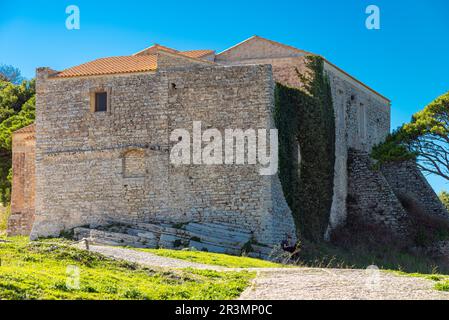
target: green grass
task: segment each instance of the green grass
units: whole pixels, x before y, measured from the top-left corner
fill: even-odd
[[[448,292],[449,290],[449,281],[446,280],[446,281],[436,283],[434,287],[436,290],[440,291],[444,291]]]
[[[10,208],[9,206],[5,207],[4,208],[0,202],[0,236],[2,236],[6,234],[6,232]]]
[[[232,299],[238,297],[243,290],[248,286],[255,273],[247,272],[219,272],[207,270],[184,269],[179,271],[145,268],[135,264],[113,260],[98,254],[70,247],[62,241],[52,241],[30,242],[22,237],[7,238],[7,243],[0,242],[0,299],[106,299],[140,299],[161,300],[194,299],[198,300],[207,299]],[[72,288],[68,266],[75,266],[80,269],[79,288]]]
[[[410,273],[408,273],[400,271],[391,270],[387,270],[387,272],[389,272],[400,275],[405,276],[415,277],[422,278],[436,282],[434,285],[434,289],[440,291],[449,291],[449,275],[435,274]]]
[[[138,250],[152,253],[160,256],[185,260],[192,262],[225,267],[234,268],[267,268],[286,267],[286,265],[276,263],[254,258],[238,256],[233,256],[224,254],[205,252],[201,251],[183,250],[155,249],[136,249]]]

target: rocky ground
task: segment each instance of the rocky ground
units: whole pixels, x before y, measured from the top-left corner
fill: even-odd
[[[398,300],[410,299],[414,300],[431,299],[449,299],[449,292],[437,291],[433,289],[435,282],[428,279],[399,275],[374,269],[365,270],[349,269],[301,268],[260,268],[258,269],[241,269],[245,270],[257,270],[257,276],[250,287],[241,295],[240,299],[270,300],[283,299],[313,300],[320,299],[342,299],[347,300],[358,299],[366,299],[375,300],[379,299]],[[173,268],[192,268],[209,269],[221,271],[240,270],[238,269],[206,265],[170,258],[162,257],[146,252],[137,251],[130,249],[116,247],[100,246],[90,246],[90,250],[111,257],[150,266]]]

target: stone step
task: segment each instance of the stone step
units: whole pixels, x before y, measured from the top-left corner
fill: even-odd
[[[252,232],[239,226],[234,225],[227,223],[216,223],[208,222],[204,222],[202,223],[196,223],[202,225],[206,227],[210,227],[228,231],[233,233],[249,235],[251,236]],[[194,224],[197,222],[193,222],[189,224]]]
[[[207,237],[212,237],[219,238],[228,239],[233,242],[236,242],[244,244],[251,240],[251,233],[243,233],[221,228],[221,225],[213,225],[211,224],[205,225],[197,223],[191,223],[185,226],[186,231],[194,232],[198,234],[203,235]]]
[[[197,238],[201,240],[201,242],[205,242],[213,244],[217,244],[223,246],[227,246],[232,247],[236,249],[241,249],[248,241],[249,240],[239,241],[233,239],[221,237],[214,235],[209,235],[202,233],[195,232],[191,231],[190,233],[191,237],[188,238],[191,239],[195,239]]]
[[[223,246],[230,246],[236,249],[239,249],[247,243],[250,239],[250,233],[243,234],[239,233],[237,234],[226,231],[220,231],[216,229],[221,225],[213,224],[209,224],[202,228],[203,224],[195,223],[191,223],[185,226],[186,229],[179,229],[171,227],[163,227],[158,225],[148,224],[137,224],[131,228],[133,230],[131,234],[138,235],[139,229],[142,235],[146,232],[151,232],[154,234],[165,234],[175,236],[179,239],[186,239],[199,238],[201,241],[213,244],[217,244]],[[213,233],[212,230],[216,230]]]
[[[85,228],[74,228],[74,235],[76,239],[80,240],[83,238],[90,238],[94,243],[112,245],[127,245],[135,247],[141,247],[156,248],[158,244],[157,241],[127,234],[123,233],[119,233]]]
[[[136,224],[131,225],[132,228],[149,231],[151,232],[160,233],[166,228],[160,225],[145,223],[138,223]]]
[[[200,251],[204,251],[220,253],[235,255],[240,255],[240,250],[235,249],[207,243],[199,242],[192,240],[190,240],[189,245],[189,247],[193,247],[198,250]]]
[[[150,240],[158,241],[159,236],[157,233],[149,231],[138,229],[131,228],[127,228],[126,231],[127,234],[143,238]]]
[[[154,248],[158,247],[170,249],[179,249],[185,247],[194,247],[198,250],[230,254],[235,255],[240,255],[244,245],[251,241],[252,233],[230,224],[214,223],[201,223],[193,222],[185,225],[181,228],[175,228],[171,225],[163,224],[159,225],[148,223],[124,224],[114,224],[96,229],[80,228],[75,228],[75,237],[79,239],[86,238],[90,238],[97,243],[110,245],[142,247]],[[252,256],[262,258],[267,258],[272,248],[256,245],[252,245],[253,249]]]
[[[177,249],[184,248],[189,246],[189,242],[190,240],[185,238],[181,238],[174,235],[165,234],[161,234],[159,243],[159,247],[162,248],[173,249]]]
[[[229,247],[234,250],[240,250],[247,243],[248,239],[244,239],[245,242],[227,238],[221,237],[212,236],[203,234],[204,233],[191,232],[184,230],[171,228],[162,230],[162,233],[157,232],[153,232],[137,229],[129,228],[127,233],[133,235],[148,239],[157,240],[159,237],[159,246],[166,248],[173,248],[180,247],[173,242],[177,241],[183,243],[187,246],[189,241],[196,238],[203,242],[208,244],[217,245],[225,247]]]

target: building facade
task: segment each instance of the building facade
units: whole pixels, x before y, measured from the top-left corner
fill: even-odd
[[[170,137],[175,129],[192,129],[193,123],[200,121],[203,129],[215,128],[222,133],[227,129],[273,129],[274,87],[276,82],[301,89],[302,83],[297,73],[307,73],[305,58],[311,53],[256,36],[218,54],[211,50],[178,51],[157,44],[131,56],[100,59],[59,72],[46,68],[38,68],[35,138],[28,141],[36,148],[23,150],[19,142],[14,145],[13,217],[24,216],[24,229],[11,219],[10,234],[31,233],[31,237],[58,236],[61,232],[82,226],[94,227],[113,223],[130,223],[183,224],[191,222],[233,225],[252,232],[255,242],[269,245],[278,244],[287,238],[295,240],[296,232],[291,212],[284,198],[278,175],[259,175],[260,165],[197,165],[175,165],[170,162],[170,153],[175,143]],[[352,149],[367,155],[373,146],[383,141],[390,131],[390,101],[324,58],[325,71],[330,80],[336,121],[336,153],[333,200],[327,236],[346,220],[348,191],[351,187],[348,160]],[[15,132],[14,141],[20,141],[22,132]],[[22,182],[24,175],[29,177],[29,187]]]

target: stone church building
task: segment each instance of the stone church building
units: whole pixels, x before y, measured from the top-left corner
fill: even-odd
[[[273,128],[274,86],[276,82],[299,89],[302,85],[298,73],[306,73],[305,58],[312,53],[256,36],[217,54],[212,50],[181,51],[156,45],[129,56],[102,58],[58,72],[48,68],[37,68],[36,123],[13,134],[13,186],[9,234],[30,234],[31,238],[55,236],[75,228],[75,233],[108,241],[153,246],[175,247],[180,243],[199,246],[212,251],[234,252],[247,240],[263,245],[275,245],[288,238],[294,241],[296,234],[291,212],[284,198],[278,175],[259,176],[259,165],[194,165],[174,166],[168,161],[173,143],[169,134],[178,127],[191,129],[193,121],[201,121],[204,128],[216,128],[221,131],[229,128],[252,129]],[[353,210],[368,220],[400,229],[405,212],[398,198],[398,194],[406,194],[420,201],[429,212],[443,215],[447,213],[422,175],[413,163],[403,163],[373,171],[368,153],[373,146],[383,141],[390,131],[390,101],[385,97],[324,58],[324,69],[330,80],[335,116],[335,153],[334,188],[328,233],[345,222],[348,210]]]

